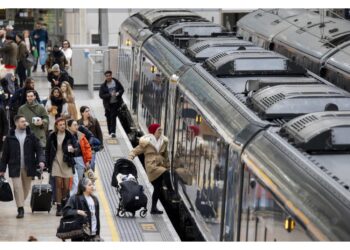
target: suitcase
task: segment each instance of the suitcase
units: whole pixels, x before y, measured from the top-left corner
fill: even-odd
[[[52,188],[50,184],[37,184],[32,187],[31,201],[30,206],[31,204],[32,213],[35,211],[45,211],[50,212],[52,204]]]

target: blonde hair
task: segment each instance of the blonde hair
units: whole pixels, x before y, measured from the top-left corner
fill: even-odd
[[[64,81],[61,83],[61,88],[63,84],[65,85],[67,89],[66,92],[66,101],[71,98],[74,99],[74,96],[73,91],[69,83],[70,82]]]

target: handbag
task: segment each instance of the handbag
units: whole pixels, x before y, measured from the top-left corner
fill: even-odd
[[[25,67],[27,68],[31,68],[35,63],[35,57],[30,53],[28,53],[25,61]]]
[[[7,202],[12,201],[13,199],[12,189],[11,189],[10,185],[7,180],[6,180],[4,176],[0,176],[0,201]]]
[[[65,217],[61,218],[59,228],[58,226],[56,236],[62,240],[74,238],[83,238],[90,235],[90,226],[87,217],[82,217],[84,216],[76,215],[78,216],[70,217]]]

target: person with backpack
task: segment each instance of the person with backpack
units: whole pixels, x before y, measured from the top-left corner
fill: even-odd
[[[89,141],[91,146],[93,151],[92,154],[92,158],[90,166],[90,167],[94,172],[95,166],[96,153],[103,148],[103,136],[101,128],[99,123],[97,119],[91,116],[90,109],[88,106],[81,106],[80,109],[81,118],[77,121],[80,126],[83,126],[87,128],[92,133],[95,138],[97,138],[101,145],[94,147],[96,145],[91,145],[91,144],[95,144],[90,139]]]

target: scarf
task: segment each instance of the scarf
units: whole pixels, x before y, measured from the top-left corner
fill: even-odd
[[[56,119],[60,117],[61,117],[62,110],[63,106],[66,102],[63,98],[57,98],[53,96],[50,97],[51,103],[52,106],[56,106],[57,108],[57,114],[55,116]]]
[[[163,139],[162,135],[157,141],[156,137],[152,134],[150,134],[150,142],[155,148],[158,153],[160,152],[160,149],[163,143]]]

